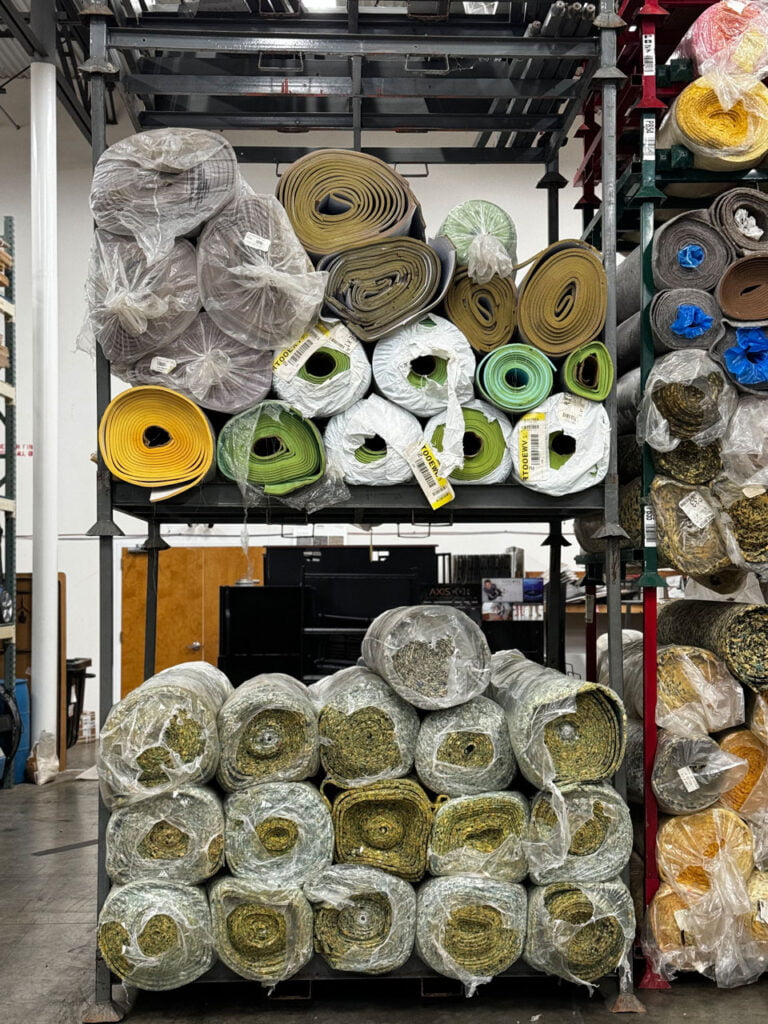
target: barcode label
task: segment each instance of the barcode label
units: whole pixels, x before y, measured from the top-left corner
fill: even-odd
[[[678,769],[678,774],[682,782],[684,787],[688,793],[692,793],[696,791],[700,788],[699,784],[692,770],[689,766],[684,766]]]
[[[643,117],[642,142],[642,159],[646,161],[655,160],[656,150],[656,130],[655,119],[652,117]]]
[[[652,507],[648,505],[644,507],[643,523],[644,531],[644,545],[647,547],[657,547],[657,534],[655,513]]]
[[[169,374],[176,368],[177,364],[175,360],[166,357],[156,356],[150,361],[150,371],[165,374]]]
[[[715,519],[715,512],[699,492],[692,492],[684,498],[678,503],[679,507],[691,522],[699,529],[704,529]]]
[[[532,479],[547,468],[548,462],[546,413],[531,413],[524,416],[521,423],[518,439],[519,473],[521,481],[526,481]]]
[[[428,443],[424,443],[412,445],[404,451],[403,455],[414,473],[415,478],[433,509],[437,509],[453,500],[455,495],[452,487],[449,481],[439,475],[439,462],[434,452]]]
[[[249,232],[244,235],[243,240],[244,244],[250,248],[263,253],[268,252],[271,246],[271,240],[263,237],[254,233]]]
[[[588,411],[591,404],[587,399],[568,393],[564,393],[557,408],[558,417],[563,421],[573,424],[579,423],[584,416]]]
[[[273,362],[273,371],[275,376],[286,382],[292,380],[314,352],[324,347],[350,355],[357,344],[357,340],[343,324],[337,323],[330,328],[319,321],[299,341],[278,353]]]
[[[656,68],[655,53],[655,36],[652,34],[643,34],[642,39],[642,72],[643,76],[651,76],[655,75]]]

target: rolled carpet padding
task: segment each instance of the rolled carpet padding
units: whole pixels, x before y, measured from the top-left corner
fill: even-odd
[[[277,197],[284,207],[302,245],[314,258],[334,253],[377,239],[412,234],[423,239],[423,224],[419,207],[407,181],[391,167],[375,157],[349,150],[325,149],[305,155],[286,168],[278,182]]]
[[[768,434],[764,426],[765,405],[762,399],[755,397],[741,397],[729,422],[722,440],[721,454],[726,475],[735,484],[742,487],[753,485],[768,486]]]
[[[528,830],[529,816],[528,800],[519,793],[508,791],[484,793],[450,799],[439,805],[436,811],[428,851],[428,868],[433,876],[475,875],[507,882],[521,882],[529,871],[524,842]]]
[[[464,429],[460,441],[461,449],[456,453],[460,464],[448,472],[448,479],[453,483],[465,485],[503,483],[509,478],[512,468],[511,446],[513,429],[511,423],[504,413],[483,401],[475,400],[464,404],[461,408]],[[430,444],[441,463],[441,473],[449,447],[448,412],[441,412],[431,418],[424,428],[424,438]]]
[[[480,696],[456,707],[433,712],[424,717],[418,736],[415,751],[415,765],[418,776],[424,785],[436,793],[455,797],[507,789],[516,772],[516,764],[503,711],[493,700]]]
[[[640,548],[643,542],[642,529],[641,480],[637,478],[628,484],[621,484],[619,490],[619,524],[627,534],[626,547]],[[575,517],[574,522],[574,534],[582,550],[587,553],[600,553],[606,551],[606,539],[595,536],[604,524],[603,513],[592,515]]]
[[[719,741],[722,753],[741,759],[747,763],[747,770],[740,779],[733,778],[733,784],[722,796],[722,803],[736,812],[743,818],[757,822],[768,818],[768,747],[749,729],[740,729],[726,735]]]
[[[362,657],[366,665],[384,679],[398,695],[416,707],[425,710],[436,710],[461,704],[481,694],[490,683],[491,656],[487,641],[479,626],[463,612],[450,606],[422,605],[395,608],[380,614],[370,626],[362,642]]]
[[[607,472],[611,429],[607,414],[602,405],[570,394],[554,394],[533,410],[520,418],[515,425],[511,444],[514,476],[521,483],[533,490],[555,496],[577,493],[602,482]]]
[[[561,799],[547,791],[540,792],[532,801],[530,827],[526,845],[531,881],[538,885],[546,885],[555,882],[603,882],[619,876],[629,861],[633,843],[632,823],[627,805],[609,784],[582,784],[563,788]]]
[[[377,781],[405,776],[411,770],[420,723],[417,712],[396,694],[384,680],[363,666],[357,665],[338,672],[311,686],[308,693],[319,709],[320,756],[322,767],[334,785],[353,788]]]
[[[768,907],[768,871],[754,871],[750,876],[747,882],[747,892],[752,905],[751,928],[753,938],[758,942],[768,945],[768,920],[766,920],[766,907]]]
[[[414,415],[399,406],[376,395],[370,395],[340,414],[330,419],[324,433],[324,442],[329,466],[338,469],[347,483],[370,486],[387,486],[407,482],[413,478],[413,468],[405,455],[421,446],[424,430]]]
[[[554,381],[554,366],[547,356],[531,345],[523,344],[505,344],[486,355],[477,368],[475,379],[481,395],[496,407],[510,412],[519,413],[533,409],[550,395]]]
[[[523,956],[529,966],[579,984],[590,985],[611,972],[625,962],[635,935],[635,917],[631,894],[619,878],[607,882],[579,883],[566,881],[553,883],[545,887],[534,886],[529,893],[527,937]]]
[[[382,974],[396,969],[404,964],[412,953],[416,930],[416,895],[411,885],[399,878],[375,868],[343,864],[327,868],[305,885],[304,893],[314,906],[314,948],[334,970],[368,974]]]
[[[563,388],[577,396],[597,402],[603,402],[610,393],[614,378],[614,370],[613,361],[606,347],[602,342],[596,341],[584,345],[568,354],[560,372],[560,379]]]
[[[647,926],[648,934],[644,942],[644,950],[651,960],[659,969],[692,970],[705,959],[698,955],[696,936],[691,932],[688,922],[689,905],[675,888],[663,882],[652,899],[647,912]]]
[[[156,879],[196,885],[215,874],[224,864],[224,814],[220,800],[214,793],[199,786],[187,786],[146,799],[118,810],[111,815],[107,828],[105,844],[106,871],[114,884],[124,884],[135,880]]]
[[[90,194],[91,210],[98,227],[116,234],[135,237],[151,264],[171,252],[177,238],[196,234],[202,225],[233,200],[240,182],[237,161],[233,148],[223,136],[214,132],[181,128],[166,128],[139,133],[120,140],[104,151],[95,167]]]
[[[469,279],[466,268],[457,267],[453,279],[445,296],[444,305],[448,317],[462,332],[475,350],[482,353],[491,351],[511,341],[517,325],[517,293],[513,278],[494,276],[482,285]]]
[[[451,209],[438,230],[438,235],[447,237],[456,248],[458,265],[467,267],[468,276],[479,284],[485,284],[495,276],[513,278],[517,254],[517,236],[513,220],[502,208],[488,201],[476,199],[464,201]]]
[[[636,719],[628,718],[626,752],[624,766],[627,782],[627,797],[629,802],[642,804],[644,799],[644,746],[643,723]]]
[[[684,287],[678,287],[657,292],[652,299],[650,309],[651,329],[654,336],[665,350],[673,350],[691,348],[708,348],[722,337],[724,330],[722,322],[722,311],[713,295],[701,289]]]
[[[638,414],[642,397],[640,368],[636,368],[621,376],[617,383],[617,429],[620,435],[627,436],[632,435],[636,447],[639,447],[636,435]]]
[[[153,880],[142,880],[115,887],[108,894],[98,918],[98,943],[100,952],[110,970],[120,978],[139,989],[157,991],[174,989],[190,983],[200,977],[212,966],[215,959],[211,936],[211,916],[205,892],[191,885]]]
[[[637,441],[633,426],[631,435],[621,435],[617,438],[619,466],[618,465],[619,484],[629,484],[642,474],[642,450]]]
[[[313,951],[313,918],[312,907],[300,889],[288,887],[264,887],[258,882],[249,878],[235,878],[224,876],[213,881],[209,892],[214,950],[225,965],[242,977],[271,987],[295,974],[311,959]]]
[[[120,393],[110,402],[101,418],[98,435],[99,450],[110,473],[125,482],[150,490],[149,501],[153,502],[170,498],[202,483],[211,477],[215,470],[215,439],[211,425],[202,411],[190,399],[167,388],[151,386],[141,386]]]
[[[724,870],[746,880],[753,870],[753,839],[748,825],[729,809],[715,807],[693,814],[671,817],[660,828],[657,839],[657,863],[661,878],[683,895],[700,896],[710,891]]]
[[[670,601],[661,605],[658,617],[658,640],[660,644],[687,643],[710,650],[723,660],[730,671],[740,682],[757,691],[768,690],[768,606],[709,601]]]
[[[626,716],[622,702],[614,692],[605,686],[573,678],[531,662],[517,651],[495,653],[492,658],[492,693],[506,713],[512,745],[520,771],[528,781],[540,788],[553,782],[559,786],[588,781],[602,781],[615,773],[625,756]]]
[[[712,487],[729,521],[724,531],[734,563],[744,569],[756,572],[761,579],[768,575],[768,493],[753,494],[717,481]]]
[[[721,442],[717,440],[701,446],[690,440],[681,440],[677,447],[668,452],[652,451],[653,463],[657,473],[688,485],[709,484],[722,471],[721,450]]]
[[[711,204],[708,216],[728,240],[735,251],[745,253],[765,250],[768,246],[768,197],[755,188],[740,187],[729,190],[716,197]]]
[[[722,366],[729,381],[742,393],[755,395],[762,398],[768,395],[768,321],[763,320],[755,323],[735,323],[725,322],[725,332],[723,337],[711,347],[710,354]]]
[[[699,579],[727,570],[733,563],[718,514],[718,507],[710,489],[702,487],[692,487],[657,475],[651,483],[650,498],[655,517],[658,543],[671,567]]]
[[[662,728],[659,733],[651,783],[660,810],[666,814],[683,815],[701,811],[711,806],[744,777],[747,765],[743,759],[724,752],[708,735],[680,736]]]
[[[325,274],[316,272],[294,233],[284,209],[274,197],[255,194],[244,185],[235,200],[208,222],[198,242],[197,253],[200,288],[205,310],[220,328],[243,344],[256,349],[278,349],[295,343],[317,320],[323,301],[327,279]]]
[[[636,312],[618,324],[616,335],[617,357],[617,370],[620,375],[624,375],[640,365],[642,348],[641,319],[641,312]],[[653,338],[654,353],[659,356],[665,351],[658,339]]]
[[[456,877],[432,878],[419,888],[417,896],[417,917],[416,950],[421,959],[436,972],[463,982],[468,996],[472,996],[479,985],[486,983],[517,961],[522,954],[526,931],[527,894],[521,885],[477,877]]]
[[[318,322],[286,361],[276,366],[274,374],[274,385],[277,396],[307,417],[330,417],[341,413],[363,398],[371,383],[371,365],[362,345],[342,323],[328,325]],[[306,355],[301,355],[301,346],[306,343]]]
[[[300,781],[315,774],[319,765],[317,715],[302,683],[283,673],[267,673],[252,678],[238,687],[234,694],[223,706],[218,717],[221,751],[217,774],[218,783],[230,793],[258,783]]]
[[[351,863],[386,870],[408,881],[415,882],[421,879],[427,868],[427,848],[432,825],[433,808],[423,789],[414,781],[407,779],[397,779],[374,783],[367,786],[342,791],[333,801],[332,816],[335,834],[335,860],[339,863]]]
[[[585,242],[570,239],[552,244],[536,257],[520,287],[518,305],[519,331],[521,338],[547,354],[555,357],[565,355],[598,337],[604,325],[607,305],[607,285],[605,272],[599,252]]]
[[[314,787],[304,782],[275,782],[251,786],[228,796],[225,806],[226,823],[225,844],[227,864],[231,873],[239,877],[246,877],[265,888],[301,887],[310,877],[331,863],[333,852],[333,828],[328,804]]]
[[[728,267],[718,285],[716,293],[717,300],[725,316],[737,321],[755,321],[768,319],[768,253],[753,253],[736,260]]]

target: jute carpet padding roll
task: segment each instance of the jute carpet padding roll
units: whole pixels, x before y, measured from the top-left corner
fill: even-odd
[[[416,930],[416,895],[411,885],[399,878],[375,868],[344,864],[326,868],[305,886],[304,893],[314,906],[314,948],[334,970],[371,974],[382,974],[396,969],[404,964],[412,953]]]
[[[684,922],[689,906],[678,892],[669,885],[662,883],[650,903],[647,914],[648,940],[651,955],[663,966],[679,970],[689,970],[694,968],[697,956],[696,936],[678,923],[678,917]]]
[[[512,278],[495,276],[483,284],[471,281],[465,267],[457,267],[444,301],[447,316],[462,332],[475,350],[482,353],[491,351],[511,341],[517,325],[517,292]]]
[[[517,237],[514,223],[505,210],[493,203],[483,200],[474,199],[463,202],[451,209],[438,230],[438,235],[446,236],[456,248],[458,265],[466,267],[471,280],[484,284],[495,275],[513,276],[517,257],[516,252]]]
[[[223,962],[238,975],[270,987],[291,977],[311,959],[313,950],[313,917],[311,905],[299,888],[264,887],[251,878],[232,878],[224,876],[213,881],[209,894],[215,951]]]
[[[169,389],[152,386],[141,386],[119,393],[107,406],[99,426],[99,450],[109,471],[120,480],[151,490],[149,500],[153,502],[172,497],[202,483],[212,475],[215,469],[215,440],[212,428],[204,413],[188,398]]]
[[[473,400],[460,407],[464,427],[460,442],[460,465],[449,471],[448,476],[451,482],[466,485],[480,485],[506,482],[512,471],[511,449],[513,429],[512,424],[505,414],[486,402]],[[448,411],[439,413],[430,419],[424,429],[424,438],[431,445],[442,464],[448,447]]]
[[[746,761],[748,767],[745,774],[722,795],[722,803],[746,818],[752,820],[768,817],[768,748],[750,729],[741,729],[728,734],[720,741],[721,751]]]
[[[345,250],[377,239],[411,234],[423,239],[423,224],[419,207],[407,181],[391,167],[375,157],[348,150],[326,149],[307,154],[286,168],[278,183],[277,197],[285,208],[295,231],[304,248],[313,256],[317,257]]]
[[[660,876],[679,892],[695,897],[709,892],[715,882],[715,875],[723,865],[746,881],[753,869],[753,840],[749,827],[733,811],[723,808],[710,808],[697,813],[669,818],[659,830],[657,841],[657,862]]]
[[[447,800],[439,806],[435,814],[428,852],[429,873],[436,876],[459,875],[475,875],[510,882],[521,882],[529,871],[524,842],[528,832],[529,812],[528,800],[519,793],[507,791],[484,793]]]
[[[376,486],[388,486],[403,483],[413,479],[413,470],[405,454],[419,448],[423,440],[423,428],[418,419],[404,408],[373,393],[362,399],[346,410],[328,421],[324,434],[324,441],[329,467],[340,472],[347,483],[355,485]]]
[[[768,196],[754,188],[739,187],[728,190],[715,198],[710,208],[709,214],[712,221],[730,242],[735,251],[747,253],[757,251],[765,251],[768,247]]]
[[[528,411],[538,405],[550,395],[554,381],[554,367],[549,358],[533,346],[526,344],[506,344],[486,355],[477,368],[476,377],[477,386],[482,396],[498,408],[517,413]]]
[[[619,491],[619,524],[629,536],[625,546],[636,548],[642,547],[641,479],[637,478],[627,484],[621,484]],[[606,551],[606,540],[595,536],[604,524],[604,517],[601,513],[596,515],[582,516],[574,518],[574,533],[581,548],[587,553],[598,553]]]
[[[598,402],[604,401],[610,392],[614,378],[614,368],[612,358],[603,342],[595,341],[582,346],[568,354],[561,370],[561,382],[564,389],[578,396]]]
[[[701,578],[730,568],[732,561],[717,515],[717,506],[708,488],[693,487],[662,477],[655,477],[650,487],[650,497],[656,520],[658,544],[663,550],[671,567],[692,576]]]
[[[152,880],[143,880],[112,888],[98,917],[98,946],[110,970],[136,988],[153,991],[169,990],[188,984],[200,977],[212,966],[215,959],[211,938],[211,918],[208,901],[203,891],[190,885]]]
[[[709,484],[720,472],[722,468],[720,439],[701,446],[690,440],[681,440],[677,447],[668,452],[652,451],[654,467],[659,474],[688,485],[696,485]]]
[[[479,985],[487,982],[517,961],[523,951],[526,929],[527,898],[525,889],[520,885],[477,877],[447,877],[433,879],[423,884],[418,891],[416,950],[425,963],[441,974],[462,981],[471,996]]]
[[[755,321],[768,319],[768,253],[762,254],[753,253],[734,261],[726,270],[718,285],[716,295],[719,304],[726,316],[738,321]]]
[[[658,617],[659,643],[689,643],[710,650],[723,660],[730,671],[740,682],[758,691],[768,689],[768,607],[762,605],[734,604],[726,602],[696,601],[667,602],[661,606]]]
[[[651,782],[660,810],[668,814],[682,815],[704,810],[729,791],[744,775],[747,766],[742,759],[722,750],[712,738],[702,734],[691,737],[675,735],[667,730],[660,730]]]
[[[108,822],[105,845],[107,874],[114,883],[121,884],[140,879],[152,879],[198,884],[217,872],[224,863],[224,815],[220,800],[214,793],[199,786],[189,786],[146,799],[115,811]]]

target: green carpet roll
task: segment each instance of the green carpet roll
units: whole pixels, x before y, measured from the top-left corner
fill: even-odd
[[[512,439],[512,426],[504,413],[481,401],[475,400],[464,405],[461,410],[464,426],[458,467],[450,470],[447,479],[456,484],[485,484],[502,483],[509,478],[512,468],[512,456],[510,450]],[[443,463],[447,446],[447,412],[442,412],[430,419],[424,430],[424,436]]]
[[[438,231],[438,235],[447,237],[456,248],[457,262],[460,266],[466,266],[470,278],[480,284],[486,283],[494,276],[512,277],[517,257],[516,250],[517,237],[515,227],[509,215],[500,206],[485,200],[474,199],[462,202],[450,210]]]
[[[614,366],[608,350],[602,342],[595,341],[587,344],[568,354],[562,368],[560,378],[564,389],[580,397],[599,402],[604,401],[610,392],[614,377]]]
[[[535,407],[548,397],[552,390],[554,378],[554,367],[548,357],[529,344],[506,344],[489,353],[478,366],[475,378],[477,386],[483,397],[498,408],[517,413],[525,412]]]
[[[501,791],[484,793],[450,799],[439,805],[435,815],[428,852],[429,872],[435,876],[475,875],[508,882],[521,882],[527,873],[528,867],[524,841],[528,830],[529,818],[528,800],[517,792]]]

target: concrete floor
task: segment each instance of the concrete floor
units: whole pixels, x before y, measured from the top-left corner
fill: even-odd
[[[81,745],[70,751],[70,770],[60,775],[56,782],[40,788],[25,784],[0,794],[0,1024],[78,1024],[91,998],[95,941],[95,896],[97,783],[76,780],[79,769],[93,762],[94,745]],[[404,988],[383,981],[339,982],[316,986],[312,1003],[269,1001],[258,985],[194,985],[185,990],[160,994],[140,993],[128,1024],[187,1024],[196,1020],[228,1024],[256,1018],[263,1024],[458,1024],[461,1020],[479,1024],[558,1024],[569,1021],[611,1020],[600,992],[591,997],[583,990],[550,980],[497,982],[479,991],[474,999],[421,999],[417,983],[408,982]],[[704,979],[687,977],[675,983],[671,991],[639,993],[647,1009],[647,1021],[674,1024],[750,1024],[768,1016],[768,977],[745,989],[722,992]]]

